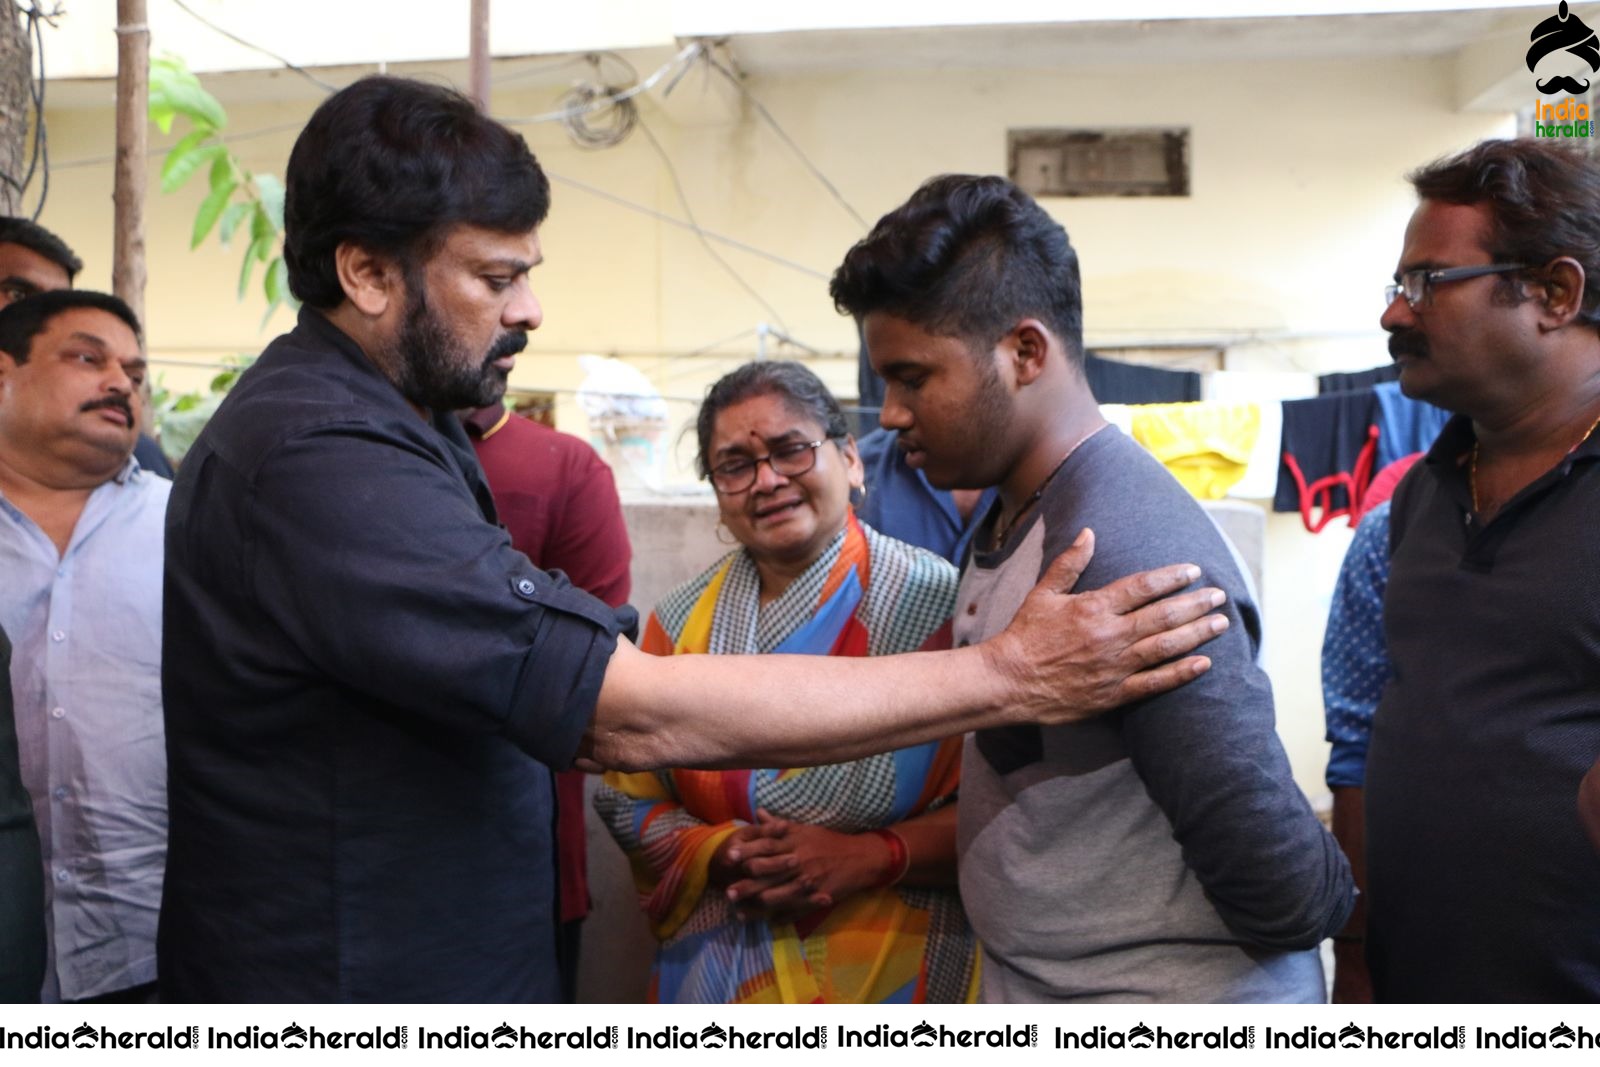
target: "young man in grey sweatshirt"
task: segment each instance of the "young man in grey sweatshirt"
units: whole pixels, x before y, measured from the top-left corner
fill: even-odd
[[[1202,509],[1153,457],[1101,418],[1082,370],[1081,299],[1076,255],[1063,228],[1012,183],[1000,178],[951,175],[931,180],[850,252],[831,283],[836,305],[863,323],[870,360],[888,385],[881,422],[897,431],[908,462],[939,488],[999,487],[999,498],[978,529],[964,568],[953,629],[958,644],[974,643],[1004,628],[1048,561],[1091,528],[1100,547],[1076,588],[1085,591],[1157,564],[1192,558],[1228,597],[1229,630],[1208,649],[1214,667],[1194,684],[1080,725],[979,730],[965,744],[959,818],[960,887],[969,916],[984,945],[984,999],[993,1002],[1056,1001],[1321,1002],[1325,992],[1317,945],[1341,927],[1355,901],[1349,866],[1295,784],[1275,728],[1270,684],[1256,662],[1261,618],[1225,543]]]

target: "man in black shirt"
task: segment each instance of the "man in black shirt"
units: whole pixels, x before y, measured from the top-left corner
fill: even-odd
[[[45,965],[44,901],[39,841],[29,796],[21,781],[9,670],[11,647],[4,631],[0,631],[0,1003],[38,1002]]]
[[[1376,997],[1391,1001],[1595,1001],[1600,996],[1600,858],[1586,839],[1576,807],[1580,781],[1600,753],[1600,541],[1593,529],[1600,505],[1600,252],[1600,171],[1592,157],[1540,140],[1488,141],[1411,175],[1421,201],[1408,227],[1383,323],[1404,393],[1458,413],[1394,495],[1391,514],[1392,570],[1385,601],[1385,632],[1394,673],[1375,715],[1365,783],[1369,891],[1368,955]]]
[[[783,765],[838,761],[983,726],[1076,718],[1191,680],[1207,662],[1181,656],[1226,624],[1206,614],[1222,594],[1206,589],[1141,606],[1194,580],[1195,568],[1171,567],[1083,597],[1066,596],[1093,543],[1068,552],[1008,631],[981,645],[946,653],[872,659],[797,657],[647,657],[619,638],[636,622],[513,551],[454,410],[492,403],[542,312],[529,287],[549,186],[523,141],[452,92],[401,79],[368,78],[326,100],[295,144],[287,174],[285,259],[293,292],[305,303],[296,330],[272,343],[236,387],[185,459],[168,513],[164,688],[168,719],[170,846],[158,953],[165,999],[287,1001],[556,1000],[547,772],[544,766]]]

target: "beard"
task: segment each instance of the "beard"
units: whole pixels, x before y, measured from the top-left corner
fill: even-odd
[[[390,355],[398,376],[396,384],[408,401],[436,412],[480,408],[501,400],[507,388],[508,372],[494,365],[495,360],[521,352],[527,344],[526,333],[518,329],[500,334],[482,356],[475,355],[427,303],[425,289],[420,285],[410,285],[405,319]]]

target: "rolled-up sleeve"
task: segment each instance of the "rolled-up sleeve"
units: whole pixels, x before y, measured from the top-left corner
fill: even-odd
[[[541,571],[513,548],[505,531],[486,521],[461,473],[425,447],[385,438],[358,424],[321,427],[296,435],[275,448],[255,469],[243,566],[268,623],[281,628],[304,657],[308,677],[332,678],[392,714],[410,714],[463,731],[501,734],[552,767],[570,763],[590,722],[616,637],[634,624],[632,609],[614,609],[574,587],[561,575]]]

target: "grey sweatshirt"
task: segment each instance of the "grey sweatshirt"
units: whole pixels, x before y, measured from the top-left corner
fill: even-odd
[[[1203,568],[1202,582],[1225,590],[1231,629],[1201,650],[1214,662],[1208,674],[1181,688],[1080,725],[981,731],[966,742],[959,814],[960,886],[968,914],[985,947],[984,999],[994,1002],[1062,1001],[1321,1002],[1325,990],[1316,945],[1341,927],[1354,904],[1354,888],[1347,862],[1296,786],[1277,734],[1269,681],[1256,662],[1261,619],[1225,542],[1198,504],[1149,454],[1112,426],[1084,441],[1061,468],[1036,506],[997,551],[974,553],[962,575],[954,631],[958,643],[974,643],[1003,629],[1044,569],[1088,525],[1096,534],[1096,554],[1076,588],[1090,590],[1140,570],[1187,561]],[[991,514],[975,543],[988,544]]]

